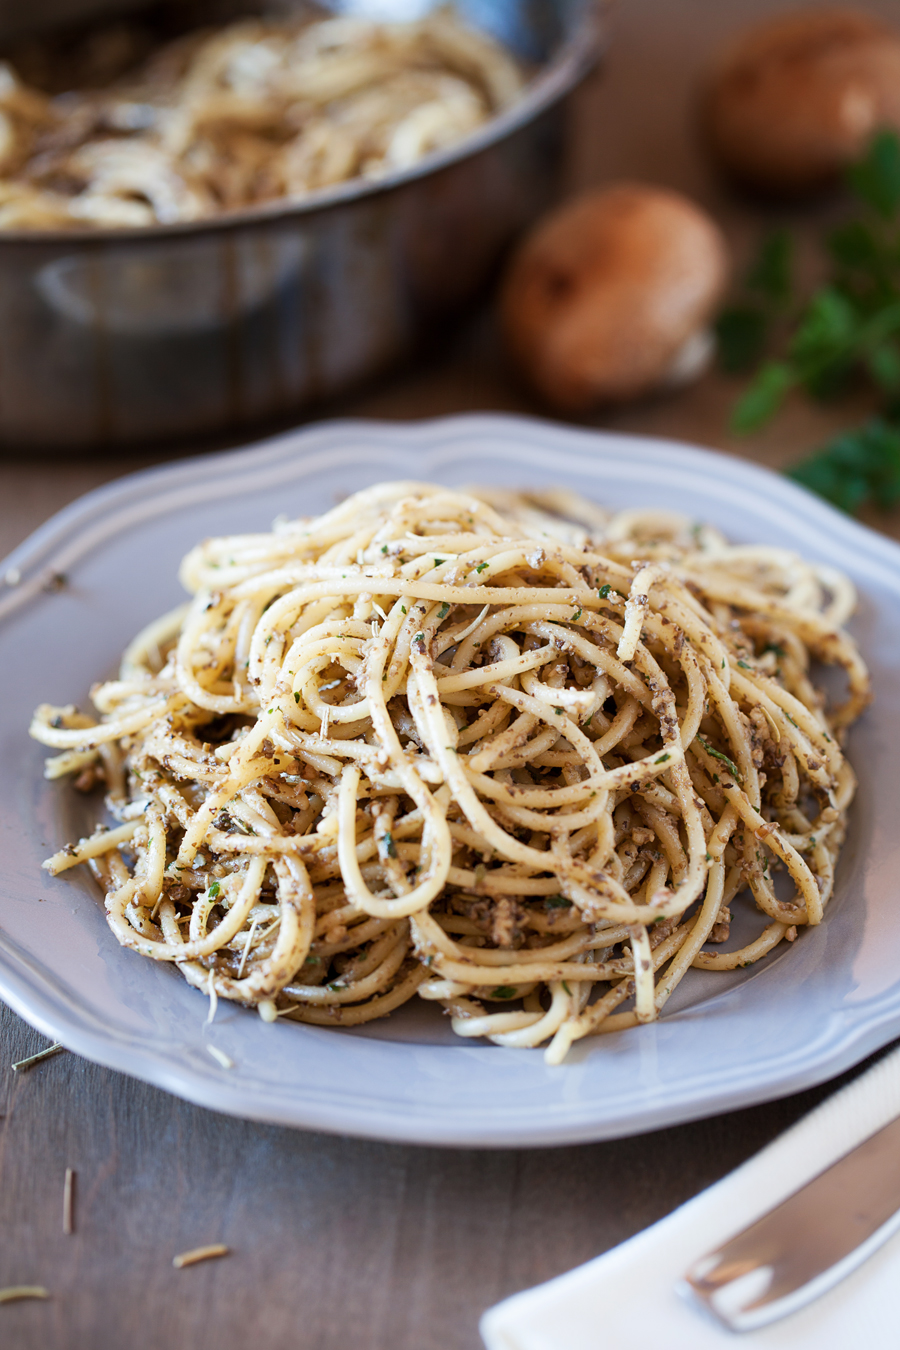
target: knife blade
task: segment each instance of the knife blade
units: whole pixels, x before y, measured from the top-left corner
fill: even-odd
[[[900,1117],[864,1141],[748,1227],[694,1263],[677,1286],[682,1295],[701,1304],[733,1331],[750,1331],[785,1316],[820,1296],[861,1264],[900,1227]]]

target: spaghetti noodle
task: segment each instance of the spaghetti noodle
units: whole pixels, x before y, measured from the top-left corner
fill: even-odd
[[[348,1027],[385,1015],[416,995],[443,1005],[459,1035],[545,1050],[555,1064],[578,1038],[655,1019],[690,968],[726,971],[752,963],[824,916],[856,780],[840,748],[844,731],[870,699],[867,671],[843,625],[855,603],[848,580],[778,548],[730,546],[717,531],[659,511],[607,514],[574,495],[461,492],[403,481],[370,488],[317,518],[277,524],[269,534],[209,539],[186,556],[180,575],[193,601],[147,628],[124,653],[119,677],[93,689],[99,722],[70,708],[39,707],[31,734],[60,753],[48,761],[48,776],[104,777],[117,826],[64,849],[45,864],[53,874],[85,861],[105,890],[107,918],[119,942],[143,956],[174,963],[198,990],[259,1008],[261,1016]],[[760,918],[755,937],[728,950],[731,904],[748,887]],[[813,661],[843,670],[847,697],[829,708],[810,679]]]
[[[160,48],[136,70],[105,87],[72,90],[53,99],[20,79],[11,65],[0,61],[0,228],[138,227],[192,220],[270,200],[295,197],[360,176],[372,178],[407,167],[468,135],[519,97],[525,83],[516,60],[488,36],[465,26],[451,12],[439,11],[415,22],[390,24],[350,17],[276,22],[252,19],[191,35]]]

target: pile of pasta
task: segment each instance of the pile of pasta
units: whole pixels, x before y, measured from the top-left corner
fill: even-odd
[[[209,539],[186,556],[181,575],[192,602],[148,627],[124,653],[120,676],[92,690],[99,721],[70,707],[39,707],[31,734],[60,753],[47,761],[49,777],[73,774],[85,790],[101,778],[118,824],[64,849],[46,863],[52,874],[86,861],[105,890],[108,921],[120,943],[148,958],[174,963],[198,990],[258,1008],[263,1017],[349,1027],[385,1015],[416,996],[442,1005],[458,1034],[525,1048],[545,1044],[548,1062],[559,1063],[575,1039],[655,1019],[691,967],[725,972],[757,961],[824,917],[855,782],[840,741],[869,698],[867,670],[843,625],[856,603],[848,580],[780,548],[731,546],[717,531],[659,511],[609,514],[570,493],[504,494],[402,482],[368,488],[318,518],[277,523],[271,533]],[[846,696],[831,708],[810,680],[813,663],[840,668]],[[758,920],[750,941],[729,942],[732,903],[744,891]]]
[[[298,22],[249,20],[183,38],[161,48],[139,68],[107,88],[77,90],[52,98],[23,82],[9,63],[0,63],[0,228],[137,227],[193,220],[279,198],[292,198],[357,177],[375,177],[409,167],[424,155],[459,141],[518,98],[524,83],[518,62],[488,36],[463,25],[450,11],[439,10],[416,22],[391,24],[347,17]]]

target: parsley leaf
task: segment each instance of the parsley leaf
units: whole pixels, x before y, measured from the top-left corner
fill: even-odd
[[[876,417],[859,429],[843,433],[787,470],[788,476],[848,513],[853,514],[864,504],[873,501],[884,510],[900,502],[900,428]]]
[[[795,379],[803,383],[813,395],[822,398],[841,391],[864,339],[861,317],[851,299],[834,286],[827,285],[814,294],[800,320],[789,347],[789,353],[794,369]]]
[[[785,228],[774,230],[764,237],[757,257],[748,270],[745,284],[749,290],[758,293],[773,304],[782,305],[789,301],[792,293],[793,238]]]
[[[758,429],[767,423],[780,408],[787,394],[797,381],[795,373],[787,363],[772,361],[763,366],[736,405],[731,418],[731,427],[733,431],[744,434]]]
[[[777,229],[764,237],[757,256],[747,271],[743,285],[744,297],[720,313],[715,325],[719,363],[726,372],[736,374],[750,371],[763,356],[774,320],[791,299],[792,290],[793,241],[787,230]]]
[[[880,131],[874,138],[864,158],[849,169],[847,176],[849,183],[859,197],[885,219],[891,219],[900,207],[900,143],[895,133],[890,131]]]
[[[728,374],[740,374],[750,371],[761,358],[765,350],[768,334],[767,316],[758,308],[750,305],[735,305],[722,311],[716,319],[715,330],[719,363]]]
[[[498,999],[509,999],[517,996],[517,990],[515,987],[502,985],[495,988],[491,991],[491,997]]]
[[[726,765],[736,780],[741,782],[741,776],[734,762],[726,755],[714,747],[703,737],[698,734],[696,739],[708,754]]]

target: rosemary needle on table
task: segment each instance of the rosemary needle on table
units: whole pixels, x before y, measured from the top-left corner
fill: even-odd
[[[11,1067],[14,1072],[25,1071],[42,1061],[59,1053],[65,1051],[66,1047],[59,1043],[54,1043],[48,1047],[22,1060],[13,1063]]]

